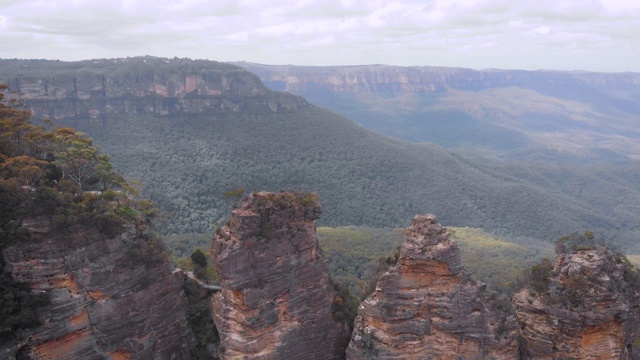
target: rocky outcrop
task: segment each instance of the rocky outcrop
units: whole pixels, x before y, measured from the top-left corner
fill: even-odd
[[[4,268],[16,282],[28,285],[34,293],[45,295],[51,301],[37,309],[39,326],[30,327],[11,334],[13,339],[0,345],[0,358],[7,359],[27,356],[31,359],[189,359],[190,333],[186,326],[185,313],[186,298],[182,289],[185,276],[178,272],[173,272],[167,260],[158,249],[159,244],[142,235],[133,225],[125,233],[113,238],[106,238],[92,228],[76,226],[72,232],[55,233],[48,230],[46,218],[23,220],[30,237],[9,245],[2,250]]]
[[[434,92],[445,91],[452,88],[477,86],[487,79],[487,75],[470,69],[438,67],[405,67],[382,65],[343,66],[322,67],[302,66],[277,66],[238,62],[237,64],[258,75],[266,84],[275,89],[297,93],[308,91],[324,91],[350,93],[386,93],[409,92]]]
[[[459,250],[456,244],[451,242],[448,234],[433,215],[415,216],[412,226],[407,229],[407,238],[400,249],[397,264],[379,278],[374,292],[365,299],[359,308],[352,338],[347,351],[347,359],[517,359],[517,349],[515,332],[516,326],[514,316],[507,312],[508,305],[494,293],[486,289],[484,284],[478,282],[465,272],[461,263]]]
[[[233,211],[229,222],[213,236],[212,255],[222,290],[213,297],[212,303],[215,323],[221,339],[221,352],[224,359],[338,359],[344,351],[342,341],[346,331],[345,326],[334,320],[332,314],[332,304],[336,295],[315,236],[315,221],[322,212],[314,194],[298,194],[291,192],[275,193],[259,192],[251,195]]]
[[[272,92],[263,85],[257,76],[238,67],[213,61],[196,61],[188,59],[165,59],[146,56],[123,59],[108,59],[73,62],[61,62],[38,60],[0,60],[0,82],[8,85],[19,99],[24,100],[36,118],[45,116],[55,120],[78,117],[98,119],[120,115],[147,114],[167,116],[178,115],[217,114],[245,112],[258,114],[287,113],[308,105],[304,99],[294,95]]]
[[[514,295],[513,303],[521,334],[522,359],[640,359],[640,299],[638,291],[639,279],[636,272],[623,257],[604,248],[588,250],[580,250],[570,254],[561,254],[555,261],[548,278],[540,277],[538,281],[528,285]]]

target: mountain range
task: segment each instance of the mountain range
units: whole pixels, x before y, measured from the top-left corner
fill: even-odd
[[[460,149],[467,154],[491,156],[514,160],[601,161],[618,161],[640,158],[640,133],[636,125],[640,118],[640,73],[609,73],[503,70],[476,70],[460,68],[428,67],[407,67],[376,65],[320,67],[304,66],[276,66],[239,62],[237,64],[259,75],[265,84],[275,90],[286,91],[303,96],[313,103],[336,111],[371,129],[400,138],[416,142],[433,142],[448,148]]]
[[[221,223],[235,200],[223,195],[240,187],[248,193],[256,190],[303,189],[319,192],[324,208],[322,226],[361,225],[384,227],[401,227],[416,213],[436,213],[445,225],[477,227],[512,238],[527,237],[550,240],[571,232],[592,229],[631,250],[635,249],[639,223],[638,168],[629,153],[622,166],[599,163],[592,165],[555,163],[551,165],[538,161],[505,164],[497,160],[477,160],[428,142],[413,143],[369,130],[337,113],[311,104],[301,97],[268,89],[257,76],[235,65],[201,60],[138,57],[134,58],[62,62],[39,60],[0,60],[0,82],[7,83],[21,101],[39,118],[49,117],[57,124],[74,127],[89,134],[124,176],[140,180],[143,194],[155,200],[166,218],[160,229],[166,234],[209,233],[214,229],[216,220]],[[618,108],[633,112],[633,103],[626,102]],[[471,91],[479,80],[469,82],[465,91]],[[456,69],[440,69],[445,74],[461,71]],[[633,99],[636,93],[631,91],[626,96]]]

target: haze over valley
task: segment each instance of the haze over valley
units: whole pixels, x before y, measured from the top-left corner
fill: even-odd
[[[372,132],[339,115],[310,104],[303,98],[267,89],[256,76],[234,65],[205,61],[140,57],[136,58],[65,63],[9,60],[0,63],[3,81],[15,88],[37,117],[47,116],[55,122],[86,132],[113,160],[115,165],[126,177],[141,180],[143,193],[157,202],[165,218],[163,231],[167,234],[204,233],[213,231],[216,222],[222,222],[233,201],[223,195],[235,189],[256,190],[302,189],[319,192],[326,210],[320,223],[331,226],[362,225],[378,227],[401,227],[414,213],[435,212],[446,225],[479,227],[504,236],[537,238],[549,241],[568,233],[592,229],[633,250],[637,216],[637,167],[630,154],[620,164],[604,161],[582,165],[571,157],[564,162],[561,156],[548,164],[539,159],[522,159],[517,162],[490,162],[467,159],[430,142],[412,143]],[[448,123],[452,134],[466,128],[444,118],[439,123]],[[534,142],[525,132],[520,131],[523,142]],[[429,89],[437,85],[416,83]],[[478,130],[485,125],[476,120]],[[627,132],[629,140],[633,140],[633,132]],[[375,111],[361,106],[363,112]],[[505,102],[514,102],[505,95]]]
[[[640,359],[640,61],[640,6],[631,1],[384,0],[364,3],[350,0],[199,1],[191,0],[61,1],[11,0],[0,5],[0,359],[180,360],[253,359],[385,360],[460,359],[471,360]]]

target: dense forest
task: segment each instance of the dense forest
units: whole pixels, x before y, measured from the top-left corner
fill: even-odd
[[[31,124],[31,112],[19,109],[19,104],[11,102],[0,103],[0,166],[1,171],[0,186],[2,197],[0,242],[19,234],[20,221],[25,218],[43,216],[48,218],[54,230],[65,230],[76,224],[96,226],[107,235],[113,235],[122,230],[124,225],[137,220],[154,216],[157,210],[149,200],[134,200],[139,192],[114,170],[109,157],[101,153],[84,134],[68,127],[55,127],[46,121],[43,125]],[[0,92],[0,102],[5,97]],[[7,90],[5,85],[1,90]]]
[[[67,116],[52,119],[55,123],[85,131],[112,160],[115,168],[127,178],[139,180],[142,193],[156,202],[160,211],[159,230],[168,235],[211,234],[228,214],[235,200],[224,194],[237,189],[245,191],[295,189],[316,191],[321,197],[324,210],[320,226],[404,227],[416,213],[435,213],[446,226],[481,228],[512,240],[522,237],[550,241],[567,233],[592,229],[622,245],[628,251],[637,251],[640,213],[635,211],[640,197],[637,168],[631,163],[627,169],[611,169],[604,163],[595,168],[553,166],[532,162],[509,165],[471,160],[436,145],[427,143],[411,143],[372,132],[337,114],[308,104],[300,97],[267,90],[254,75],[232,65],[205,61],[143,57],[137,58],[86,61],[74,63],[9,60],[0,63],[0,75],[21,86],[21,99],[33,108],[57,114],[64,108]],[[180,89],[188,79],[207,82],[209,88],[197,87],[190,93],[185,90],[173,97],[152,89]],[[286,109],[282,104],[298,104]],[[202,106],[213,103],[217,108]]]
[[[263,82],[272,89],[304,96],[309,102],[335,111],[373,130],[399,138],[417,142],[432,142],[450,149],[455,149],[473,157],[494,157],[507,160],[556,162],[560,163],[623,162],[633,159],[638,160],[640,153],[640,133],[637,128],[640,94],[640,73],[600,73],[588,72],[503,70],[493,69],[476,70],[460,68],[420,66],[409,67],[384,65],[318,66],[269,65],[239,62],[237,64],[259,75]]]
[[[404,226],[414,214],[429,212],[439,214],[443,222],[450,225],[480,227],[507,235],[554,238],[575,229],[597,228],[609,231],[619,227],[620,218],[602,216],[594,209],[596,204],[585,204],[563,194],[535,188],[516,180],[495,175],[434,145],[412,145],[371,133],[324,110],[312,108],[302,113],[265,117],[241,116],[228,117],[220,116],[175,118],[171,119],[140,116],[130,119],[112,119],[106,125],[89,130],[98,144],[113,158],[117,168],[128,177],[141,180],[144,193],[156,201],[166,217],[164,232],[168,234],[201,233],[213,232],[216,221],[223,221],[234,201],[223,194],[240,187],[248,191],[256,190],[305,189],[320,192],[325,210],[321,225],[340,226],[351,224],[379,227]]]
[[[463,201],[457,191],[443,186],[439,179],[465,186],[462,195],[468,197],[478,188],[493,189],[492,196],[497,196],[510,183],[521,199],[534,202],[535,188],[519,187],[507,177],[495,177],[437,147],[413,146],[368,132],[375,143],[358,142],[359,128],[352,124],[352,134],[343,131],[333,137],[333,147],[325,148],[312,141],[323,127],[313,127],[314,121],[296,116],[283,120],[281,116],[269,119],[269,127],[260,128],[266,140],[273,140],[281,131],[272,125],[281,123],[281,129],[294,127],[313,128],[313,133],[300,132],[298,140],[277,143],[239,136],[237,126],[249,125],[236,117],[230,126],[228,121],[214,122],[217,132],[210,132],[210,124],[197,118],[185,119],[181,125],[142,118],[150,132],[133,133],[125,120],[116,118],[109,130],[117,129],[119,137],[130,142],[132,159],[120,165],[145,174],[155,174],[146,168],[147,164],[169,167],[177,176],[168,178],[173,187],[157,186],[165,183],[159,175],[151,175],[157,191],[147,187],[147,191],[162,201],[169,188],[177,194],[188,193],[197,182],[208,183],[207,174],[227,174],[229,178],[222,177],[225,192],[220,196],[221,187],[198,193],[195,198],[220,202],[217,211],[229,210],[243,194],[243,188],[257,188],[265,184],[290,185],[275,174],[281,171],[302,188],[319,186],[318,177],[311,177],[314,173],[334,175],[329,186],[342,182],[352,185],[334,202],[352,207],[343,211],[361,218],[330,218],[325,222],[358,221],[369,215],[382,225],[404,220],[379,217],[344,200],[357,193],[384,195],[390,184],[401,183],[396,177],[370,174],[376,164],[420,169],[417,179],[427,180],[434,197],[442,196],[453,203]],[[0,250],[10,241],[29,241],[27,228],[47,227],[56,232],[74,231],[77,227],[89,226],[98,229],[105,238],[112,237],[133,224],[142,233],[157,213],[153,203],[138,198],[138,191],[115,170],[109,157],[100,152],[84,134],[68,127],[57,127],[50,120],[35,126],[28,110],[21,110],[19,102],[5,101],[3,95],[0,99],[0,171],[0,203]],[[317,235],[332,276],[342,297],[348,300],[351,317],[358,301],[351,295],[366,296],[378,274],[394,262],[394,252],[405,236],[401,229],[360,226],[318,227]],[[464,265],[490,287],[505,293],[524,283],[536,283],[540,271],[548,271],[553,254],[550,242],[524,236],[511,236],[509,241],[489,234],[478,228],[450,227],[448,231],[460,247]],[[3,271],[0,278],[2,318],[0,340],[10,337],[18,330],[38,325],[37,308],[48,302],[47,298],[33,293]],[[216,275],[205,254],[210,246],[210,235],[194,234],[170,234],[165,241],[176,265],[195,272],[200,279],[215,280]],[[196,322],[207,310],[193,293],[189,309],[190,325],[201,337],[202,349],[215,338],[209,325]],[[167,145],[170,138],[185,148],[178,154],[188,160],[191,171],[165,158],[149,143],[156,134],[163,134],[156,142]],[[235,134],[234,141],[242,140],[241,147],[225,142],[227,147],[210,149],[201,144],[200,151],[186,151],[197,144],[197,133],[216,134],[220,143],[229,138],[228,131]],[[565,237],[556,242],[556,251],[571,251],[577,246],[596,246],[602,243],[584,244],[593,238],[592,232]],[[183,210],[189,220],[182,222],[188,232],[201,223],[200,232],[206,233],[212,225],[191,215],[190,202]],[[408,159],[394,158],[386,151],[395,147],[411,149]],[[273,153],[292,160],[281,163],[272,161]],[[154,242],[156,255],[165,251],[160,242]],[[310,153],[296,155],[296,149],[311,148]],[[305,159],[315,151],[320,154],[312,162]],[[259,172],[251,159],[257,159],[263,164]],[[396,206],[396,211],[406,214],[410,209]],[[167,228],[172,225],[166,219],[158,219]],[[381,197],[390,206],[396,203],[387,197]],[[368,206],[379,211],[373,198]],[[471,180],[485,179],[482,184],[472,184]],[[420,159],[424,155],[431,155],[424,164]],[[218,161],[212,163],[204,161],[210,156]],[[553,216],[563,215],[548,208]],[[145,256],[142,252],[136,259],[143,261]],[[199,172],[193,164],[205,167]],[[475,174],[473,179],[464,178],[468,174]],[[345,173],[337,168],[348,168]]]

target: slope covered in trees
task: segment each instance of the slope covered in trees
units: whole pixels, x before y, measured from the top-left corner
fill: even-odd
[[[114,118],[107,126],[90,130],[96,140],[113,158],[120,170],[129,177],[142,180],[144,192],[160,205],[168,216],[166,233],[188,233],[211,232],[216,220],[222,221],[233,201],[223,194],[237,188],[274,190],[290,188],[302,188],[320,192],[325,212],[320,221],[324,225],[336,226],[349,224],[379,226],[401,226],[413,213],[436,212],[450,225],[484,227],[494,231],[523,236],[554,236],[566,233],[568,229],[584,229],[602,220],[602,227],[614,228],[617,219],[602,217],[590,206],[561,195],[553,196],[519,182],[500,178],[436,146],[426,144],[416,146],[369,132],[324,109],[312,108],[294,114],[273,116],[257,121],[253,117],[240,115],[211,117],[195,116],[179,119],[137,117],[135,121]]]
[[[576,199],[555,186],[527,182],[510,174],[467,160],[433,144],[413,144],[371,132],[337,114],[308,104],[299,97],[267,90],[254,75],[228,64],[180,59],[159,59],[146,57],[73,63],[15,61],[0,67],[4,77],[21,86],[21,98],[39,114],[50,113],[61,115],[54,122],[72,126],[88,133],[113,160],[115,167],[127,177],[141,180],[143,193],[156,201],[165,217],[164,232],[170,234],[211,233],[217,221],[222,222],[233,202],[223,194],[236,189],[257,190],[304,189],[319,192],[324,209],[321,226],[363,225],[379,227],[402,227],[415,213],[436,213],[445,225],[478,227],[505,235],[552,239],[567,233],[591,228],[608,237],[631,243],[631,224],[640,222],[640,214],[625,211],[624,216],[603,210],[600,203]],[[54,70],[47,75],[48,65]]]
[[[636,127],[640,112],[640,73],[602,73],[555,71],[532,71],[488,69],[484,70],[438,67],[409,67],[374,65],[316,67],[312,66],[277,66],[240,62],[239,65],[259,75],[264,82],[273,89],[287,91],[303,96],[313,103],[336,111],[371,129],[400,138],[418,142],[433,142],[448,148],[460,149],[471,155],[497,156],[506,159],[527,161],[532,159],[563,162],[622,161],[630,159],[640,160],[640,133]]]
[[[370,129],[415,142],[429,141],[456,151],[493,174],[530,185],[559,198],[566,197],[578,200],[595,208],[606,217],[617,218],[623,226],[609,234],[625,246],[638,249],[636,240],[640,233],[640,228],[634,219],[640,207],[640,175],[639,171],[640,137],[636,126],[639,120],[640,73],[602,73],[553,71],[481,70],[435,67],[404,67],[376,65],[315,67],[311,66],[274,66],[242,62],[237,64],[256,73],[272,89],[288,91],[303,96],[311,102],[342,114]],[[620,230],[628,234],[620,237]]]
[[[139,210],[147,211],[147,215],[153,215],[152,203],[146,200],[134,201],[130,196],[138,193],[123,178],[115,172],[108,156],[100,153],[89,138],[71,128],[35,125],[30,122],[31,113],[27,110],[21,110],[14,101],[4,101],[5,94],[0,92],[0,194],[3,200],[0,212],[0,241],[5,242],[17,234],[21,219],[26,217],[45,216],[49,218],[54,229],[61,230],[67,229],[78,223],[89,226],[95,225],[108,235],[121,231],[124,224],[138,219]],[[7,91],[7,87],[3,85],[1,90]]]

